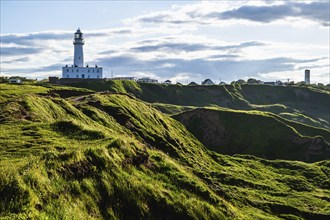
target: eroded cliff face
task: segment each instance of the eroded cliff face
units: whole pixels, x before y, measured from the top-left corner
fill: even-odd
[[[283,121],[279,121],[270,114],[262,114],[240,111],[202,109],[196,109],[172,116],[186,126],[191,133],[208,148],[217,152],[231,155],[236,154],[249,154],[268,159],[278,159],[297,160],[309,162],[313,162],[330,158],[329,152],[330,146],[322,137],[305,137],[300,134],[290,126],[286,125]]]
[[[200,109],[197,109],[193,111],[184,112],[186,113],[178,115],[173,117],[177,119],[191,131],[204,145],[209,146],[213,148],[226,146],[229,142],[229,136],[224,123],[221,120],[220,116],[217,112],[204,110]]]

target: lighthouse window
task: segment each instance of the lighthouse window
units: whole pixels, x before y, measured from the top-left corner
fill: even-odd
[[[77,69],[77,72],[79,72],[79,69]]]
[[[88,70],[88,74],[90,72],[89,68]]]
[[[66,69],[66,72],[69,72],[69,69]]]
[[[69,78],[69,75],[67,75],[67,78]]]
[[[76,75],[76,78],[79,78],[79,75]]]
[[[99,73],[99,70],[97,70],[97,73]]]
[[[74,71],[72,68],[72,73]]]

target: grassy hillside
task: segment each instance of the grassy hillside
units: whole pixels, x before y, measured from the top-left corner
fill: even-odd
[[[85,82],[72,84],[72,86],[86,88],[97,91],[109,91],[134,94],[138,98],[151,103],[159,103],[186,106],[193,106],[202,107],[215,105],[235,109],[248,110],[246,109],[265,111],[274,113],[284,118],[317,127],[330,129],[330,116],[329,112],[330,106],[330,92],[313,88],[299,87],[290,87],[259,85],[230,85],[220,86],[216,85],[212,86],[191,86],[169,85],[139,83],[128,81],[115,80],[104,82]]]
[[[47,93],[49,88],[38,86],[31,87],[0,84],[1,97],[0,152],[0,219],[7,219],[147,219],[328,219],[330,215],[330,160],[309,164],[296,161],[268,160],[246,155],[227,156],[210,151],[200,142],[179,122],[155,109],[151,105],[126,94],[96,93],[83,95],[75,92],[75,96],[64,95],[68,98],[61,98],[59,93]]]
[[[324,138],[319,135],[315,137],[305,137],[292,127],[285,122],[288,122],[273,114],[256,111],[251,111],[233,110],[221,108],[205,109],[200,108],[172,116],[186,126],[188,130],[194,134],[204,145],[217,152],[231,155],[236,154],[248,154],[270,159],[280,159],[298,160],[312,162],[326,159],[330,159],[330,144],[326,142]],[[313,128],[308,126],[309,130],[299,129],[307,133],[313,133]],[[322,130],[324,135],[328,138],[330,134],[327,130]],[[321,130],[317,129],[314,133],[316,134]],[[291,122],[290,124],[296,126],[296,123]]]

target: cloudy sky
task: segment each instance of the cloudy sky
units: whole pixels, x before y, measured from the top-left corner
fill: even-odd
[[[84,53],[85,64],[102,66],[104,70],[104,77],[119,76],[148,76],[162,80],[170,79],[176,82],[186,83],[192,81],[199,82],[206,78],[210,78],[216,82],[222,81],[229,82],[240,79],[256,78],[266,81],[285,80],[303,81],[305,68],[311,69],[311,82],[330,83],[329,55],[330,25],[329,0],[319,0],[283,1],[279,0],[243,1],[233,0],[223,1],[73,1],[1,1],[1,75],[17,75],[41,79],[50,76],[61,76],[61,66],[73,64],[73,34],[79,26],[85,37]]]

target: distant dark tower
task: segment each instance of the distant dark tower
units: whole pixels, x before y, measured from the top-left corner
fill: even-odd
[[[306,84],[310,84],[310,71],[311,70],[307,69],[305,71],[305,82]]]

